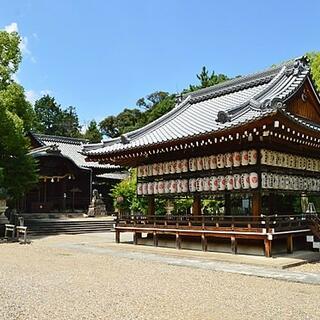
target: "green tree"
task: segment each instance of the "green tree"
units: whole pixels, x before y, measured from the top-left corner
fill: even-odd
[[[23,195],[37,180],[36,171],[36,165],[34,159],[28,155],[28,143],[27,139],[24,135],[25,131],[24,132],[23,122],[18,115],[9,111],[0,99],[0,137],[1,135],[0,144],[0,167],[3,168],[3,186],[7,191],[8,194],[11,199],[17,199]]]
[[[82,136],[80,131],[81,127],[79,123],[79,119],[75,108],[76,107],[70,106],[63,110],[62,111],[62,117],[61,115],[62,120],[60,123],[60,130],[59,135],[77,138],[79,138]]]
[[[44,134],[54,135],[59,129],[62,118],[62,114],[60,105],[55,101],[55,98],[48,95],[45,95],[36,101],[34,107],[38,123],[37,131]]]
[[[7,85],[6,89],[0,90],[0,99],[6,107],[8,111],[9,111],[17,115],[23,122],[23,126],[25,131],[29,131],[29,130],[33,129],[36,120],[36,116],[31,104],[26,99],[24,89],[21,85],[16,83],[12,82]]]
[[[14,200],[20,198],[37,180],[35,159],[28,155],[28,141],[24,133],[33,126],[34,114],[30,105],[26,100],[23,88],[13,81],[13,75],[18,69],[21,58],[21,53],[19,48],[20,38],[16,32],[8,33],[4,31],[0,31],[0,138],[0,167],[2,170],[1,192],[3,196],[5,191],[10,200]]]
[[[103,134],[111,138],[117,137],[119,134],[119,128],[117,127],[116,120],[116,116],[109,116],[102,120],[99,125]]]
[[[19,48],[19,43],[20,45],[21,40],[17,32],[13,32],[9,33],[5,31],[0,31],[0,90],[5,89],[9,84],[13,82],[12,75],[17,71],[22,58],[21,52]]]
[[[96,143],[101,141],[102,139],[102,135],[95,120],[91,120],[88,126],[88,127],[85,132],[84,137],[84,138],[88,139],[90,143]]]
[[[317,88],[318,92],[320,92],[320,52],[309,52],[311,53],[307,53],[307,55],[310,60],[311,72],[312,76]]]
[[[126,108],[116,116],[110,116],[101,121],[99,125],[103,134],[111,138],[116,137],[131,130],[135,129],[137,125],[141,119],[142,115],[141,111],[138,109],[130,109]]]
[[[111,191],[111,195],[114,200],[114,207],[123,212],[124,213],[132,213],[130,212],[139,213],[146,213],[147,204],[145,199],[137,197],[136,186],[137,186],[136,177],[136,170],[133,169],[130,173],[130,176],[126,179],[123,180],[114,187]],[[123,201],[119,201],[119,197],[121,200]]]
[[[37,121],[37,125],[36,130],[40,133],[51,135],[63,136],[74,137],[81,137],[79,121],[76,111],[74,107],[70,106],[64,110],[62,109],[61,105],[56,102],[55,98],[48,95],[45,95],[36,101],[34,107]]]
[[[228,76],[227,76],[223,74],[215,74],[215,72],[213,70],[210,76],[208,70],[204,65],[201,71],[197,76],[198,80],[200,81],[200,85],[190,85],[189,87],[189,91],[193,91],[211,86],[218,84],[227,80],[229,80]]]

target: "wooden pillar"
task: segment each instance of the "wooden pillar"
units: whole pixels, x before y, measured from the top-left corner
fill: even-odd
[[[237,252],[237,239],[235,237],[231,237],[231,249],[233,254],[236,254]]]
[[[254,194],[253,192],[252,203],[252,215],[257,217],[261,215],[262,200],[261,193],[259,192],[255,192]]]
[[[224,203],[225,210],[224,214],[227,215],[231,215],[231,197],[230,193],[225,193],[224,200],[225,198],[225,205]]]
[[[141,238],[141,233],[139,232],[134,232],[133,238],[133,242],[136,246],[138,243],[138,239]]]
[[[207,251],[207,239],[205,235],[206,234],[202,234],[201,239],[202,249],[203,251]]]
[[[269,215],[274,215],[276,213],[275,210],[275,195],[272,191],[269,195],[268,200],[268,205]]]
[[[157,247],[158,245],[158,237],[156,231],[154,231],[153,234],[153,245]]]
[[[152,216],[155,215],[155,200],[154,196],[150,196],[148,199],[148,213],[147,211],[148,216]]]
[[[272,240],[266,239],[264,241],[265,252],[265,256],[267,257],[271,257],[272,255]]]
[[[181,249],[181,239],[179,233],[176,233],[176,249]]]
[[[198,216],[201,215],[201,196],[199,195],[194,195],[192,207],[192,215]]]
[[[116,228],[115,234],[116,238],[116,243],[120,243],[120,230],[119,232]]]
[[[287,253],[293,253],[293,236],[291,235],[290,234],[287,238]]]

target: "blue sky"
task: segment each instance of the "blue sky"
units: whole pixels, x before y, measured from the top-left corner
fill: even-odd
[[[211,70],[233,76],[258,71],[271,65],[303,54],[308,51],[320,50],[320,1],[272,0],[267,1],[151,0],[120,0],[116,1],[100,0],[23,0],[0,0],[0,28],[17,28],[24,39],[23,51],[24,59],[17,77],[20,82],[26,89],[29,99],[33,100],[48,92],[63,106],[74,105],[83,124],[92,119],[101,120],[106,116],[119,113],[124,107],[133,107],[139,98],[158,90],[177,92],[191,84],[197,82],[196,75],[204,65]]]

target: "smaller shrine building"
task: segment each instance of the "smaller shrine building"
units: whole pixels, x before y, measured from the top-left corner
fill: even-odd
[[[86,213],[88,209],[91,199],[93,190],[96,189],[107,206],[107,212],[113,213],[113,201],[109,194],[112,186],[124,177],[125,173],[121,171],[120,167],[116,165],[104,164],[100,164],[93,162],[86,162],[84,156],[80,153],[83,147],[88,141],[84,139],[71,138],[67,137],[46,135],[29,132],[28,136],[31,143],[31,149],[30,154],[38,161],[39,175],[40,177],[39,182],[31,191],[27,193],[24,199],[20,204],[22,212],[29,213],[72,212]]]

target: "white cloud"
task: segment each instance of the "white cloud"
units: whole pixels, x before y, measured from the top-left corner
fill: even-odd
[[[25,35],[24,37],[21,37],[21,41],[19,46],[22,53],[28,55],[32,56],[31,55],[31,52],[28,47],[28,39]]]
[[[48,89],[44,89],[46,90],[41,90],[40,93],[41,96],[46,95],[51,95],[52,93],[52,91]]]
[[[27,90],[25,93],[26,99],[33,104],[34,104],[34,103],[38,98],[38,94],[33,90]]]
[[[36,60],[29,48],[28,46],[29,40],[27,36],[24,36],[20,35],[21,37],[21,41],[19,45],[19,47],[23,55],[27,56],[30,58],[31,62],[36,63]],[[19,34],[19,28],[17,23],[16,22],[12,22],[12,23],[4,27],[4,30],[10,33],[13,32],[18,32]],[[36,39],[38,39],[38,37],[36,33],[33,33],[32,36]]]
[[[12,77],[13,81],[19,84],[20,84],[20,80],[17,74],[13,74]]]
[[[32,90],[27,90],[25,93],[26,99],[33,104],[34,104],[36,100],[37,100],[43,96],[48,94],[49,95],[53,94],[52,93],[52,91],[48,89],[40,90],[40,92],[38,92],[34,90],[30,89]]]
[[[12,22],[12,23],[4,27],[4,30],[8,32],[8,33],[15,32],[19,32],[18,26],[16,22]]]

